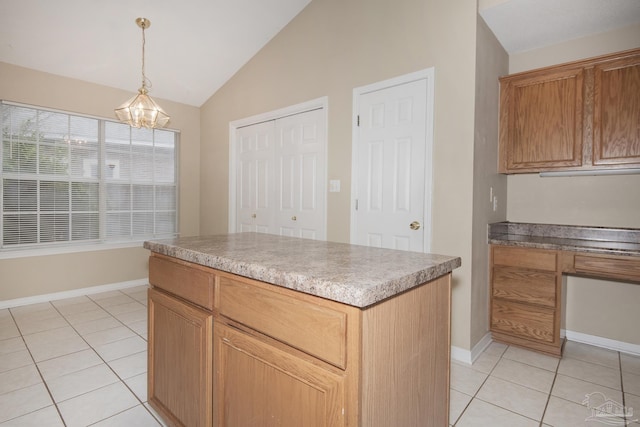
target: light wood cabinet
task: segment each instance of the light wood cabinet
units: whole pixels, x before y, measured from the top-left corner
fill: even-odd
[[[157,410],[170,425],[185,426],[210,426],[212,422],[212,368],[213,314],[192,304],[155,289],[150,289],[148,310],[149,314],[148,355],[148,400],[152,407]]]
[[[215,426],[273,425],[386,427],[391,425],[414,426],[448,426],[450,333],[450,273],[368,308],[362,309],[249,279],[220,272],[215,303],[218,316],[214,328],[214,402]]]
[[[500,79],[500,116],[499,161],[498,169],[500,173],[519,173],[561,170],[578,170],[640,167],[640,71],[640,49],[580,61],[506,76]]]
[[[508,247],[492,245],[491,250],[491,312],[490,327],[495,340],[528,347],[547,353],[559,356],[561,352],[560,327],[560,308],[562,285],[562,276],[560,271],[557,251]]]
[[[370,427],[405,426],[436,427],[448,425],[450,354],[451,277],[449,273],[366,308],[360,308],[178,260],[154,253],[150,259],[149,324],[149,401],[169,425],[236,427],[251,426],[349,426]]]
[[[597,64],[594,69],[594,100],[593,123],[593,165],[612,167],[622,167],[626,165],[637,167],[640,163],[640,50],[634,55]]]
[[[562,319],[562,295],[563,275],[567,274],[640,283],[640,257],[612,255],[587,252],[580,252],[507,246],[492,244],[491,248],[490,271],[491,294],[490,329],[495,340],[528,348],[557,356],[561,356],[562,342],[560,335],[560,326]]]
[[[215,343],[216,391],[214,398],[216,418],[216,426],[310,426],[345,426],[346,420],[342,410],[345,406],[345,377],[304,359],[294,353],[222,323],[216,323],[214,330]]]

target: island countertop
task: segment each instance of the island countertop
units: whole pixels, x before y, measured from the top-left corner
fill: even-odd
[[[148,241],[144,242],[144,247],[154,252],[190,262],[358,307],[363,308],[446,274],[461,265],[460,257],[384,249],[340,243],[288,237],[259,233],[233,233],[219,235]]]

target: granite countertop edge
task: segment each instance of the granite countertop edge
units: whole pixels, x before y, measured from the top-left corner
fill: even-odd
[[[267,262],[259,262],[243,261],[237,257],[229,258],[214,253],[186,247],[180,244],[181,239],[167,239],[169,240],[146,241],[143,246],[153,252],[256,280],[361,308],[365,308],[417,286],[447,274],[461,266],[461,259],[457,257],[431,254],[420,254],[435,258],[419,269],[400,273],[390,278],[360,282],[351,275],[344,280],[324,276],[320,274],[308,274],[298,271],[291,271],[271,265]]]

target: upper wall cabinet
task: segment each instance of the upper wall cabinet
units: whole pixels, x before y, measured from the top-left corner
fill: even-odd
[[[640,49],[628,51],[577,62],[505,76],[500,79],[500,128],[499,173],[521,173],[564,170],[607,169],[640,167]]]

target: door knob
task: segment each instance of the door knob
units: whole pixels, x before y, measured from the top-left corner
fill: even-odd
[[[420,222],[416,221],[413,221],[409,226],[412,230],[416,230],[420,229],[421,225]]]
[[[296,216],[292,216],[291,218],[294,222],[295,220],[296,222],[297,218]]]
[[[256,218],[256,214],[255,213],[251,215],[252,218]]]

